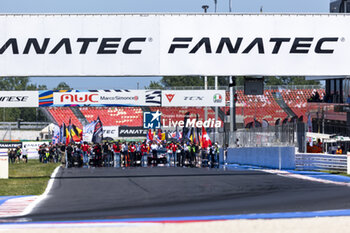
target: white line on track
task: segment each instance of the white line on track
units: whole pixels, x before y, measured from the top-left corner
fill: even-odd
[[[350,187],[350,183],[345,182],[341,182],[333,181],[322,179],[312,177],[298,174],[294,174],[286,171],[279,170],[261,169],[260,171],[278,175],[283,177],[287,177],[301,179],[306,180],[328,184],[340,185]]]
[[[47,197],[50,191],[53,186],[55,179],[56,176],[60,168],[60,166],[58,166],[53,172],[51,176],[47,186],[44,193],[41,195],[33,202],[29,205],[24,210],[21,214],[21,216],[24,216],[30,214],[35,207],[42,201]]]

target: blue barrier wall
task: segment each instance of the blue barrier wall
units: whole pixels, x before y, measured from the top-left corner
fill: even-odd
[[[295,169],[295,147],[256,147],[254,148],[228,148],[226,161],[228,164],[232,163],[244,165],[251,165],[279,169],[279,168],[284,169]]]

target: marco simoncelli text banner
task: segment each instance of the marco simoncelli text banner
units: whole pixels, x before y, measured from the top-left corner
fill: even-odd
[[[0,76],[163,76],[186,75],[216,75],[220,76],[233,75],[286,75],[317,76],[349,75],[350,71],[350,30],[343,30],[350,27],[350,15],[306,14],[186,14],[67,14],[0,15]]]
[[[39,107],[46,107],[50,106],[57,107],[82,106],[107,106],[119,106],[123,107],[132,106],[160,106],[161,102],[161,91],[153,90],[149,91],[145,90],[67,90],[63,91],[41,91],[39,98]]]
[[[185,90],[183,91],[162,91],[162,106],[167,107],[183,107],[181,106],[190,107],[225,107],[225,90]]]
[[[39,106],[38,95],[38,91],[1,91],[0,94],[0,107],[7,108],[32,107],[37,107]]]

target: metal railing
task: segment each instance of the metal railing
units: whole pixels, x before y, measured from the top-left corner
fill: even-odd
[[[310,154],[298,153],[295,155],[296,169],[303,170],[318,170],[337,171],[341,171],[346,172],[347,170],[347,156],[345,155],[341,155],[319,154]]]
[[[11,128],[12,130],[21,129],[25,129],[40,130],[44,128],[45,127],[51,123],[47,122],[19,122],[21,123],[15,122],[0,122],[0,130],[7,130]]]

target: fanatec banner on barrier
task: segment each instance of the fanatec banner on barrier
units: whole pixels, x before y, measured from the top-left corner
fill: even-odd
[[[272,14],[129,14],[64,15],[60,14],[32,15],[7,15],[0,15],[0,76],[153,76],[196,75],[277,75],[326,76],[350,74],[350,31],[345,29],[350,27],[350,15],[306,14],[288,14],[284,15]]]
[[[38,95],[38,91],[1,91],[0,94],[0,107],[10,108],[23,107],[37,107],[39,106]]]
[[[225,90],[186,90],[184,91],[162,91],[162,106],[167,107],[183,107],[181,106],[188,107],[225,107]]]

